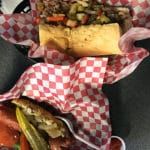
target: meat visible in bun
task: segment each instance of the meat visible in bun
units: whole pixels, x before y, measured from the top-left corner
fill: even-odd
[[[61,120],[57,119],[47,110],[41,106],[38,103],[28,99],[15,99],[10,102],[4,105],[3,103],[1,104],[0,109],[0,113],[4,115],[0,118],[6,119],[4,121],[0,120],[2,129],[0,131],[0,146],[10,147],[16,147],[16,145],[22,150],[61,150],[68,149],[72,143],[73,139],[68,129],[65,125]]]
[[[118,43],[121,36],[124,33],[132,27],[132,18],[130,13],[130,9],[126,7],[105,5],[93,0],[78,0],[71,2],[64,0],[61,1],[57,0],[43,0],[43,2],[37,3],[37,8],[40,14],[40,18],[37,18],[39,24],[39,35],[40,45],[45,45],[50,48],[54,48],[62,52],[68,53],[71,55],[79,57],[86,56],[112,55],[113,54],[123,54],[119,48]]]

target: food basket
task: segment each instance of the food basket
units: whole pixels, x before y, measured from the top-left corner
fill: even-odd
[[[136,69],[143,59],[149,55],[148,51],[142,48],[133,46],[135,41],[145,39],[150,37],[150,15],[149,13],[150,5],[149,1],[133,0],[135,1],[121,0],[104,0],[101,2],[117,6],[130,6],[133,14],[133,27],[122,36],[118,44],[120,48],[124,53],[123,55],[92,57],[83,57],[79,59],[74,58],[65,54],[63,54],[54,49],[49,49],[44,46],[39,46],[38,35],[38,26],[35,21],[35,19],[38,15],[36,8],[36,0],[30,0],[31,10],[32,10],[30,14],[4,14],[0,15],[1,28],[0,35],[10,42],[30,46],[30,49],[27,56],[31,58],[43,58],[45,62],[38,62],[27,69],[25,71],[20,77],[16,84],[7,92],[1,95],[0,96],[0,101],[8,100],[22,96],[26,96],[39,101],[45,101],[61,111],[63,116],[64,115],[74,123],[74,127],[79,135],[86,140],[89,141],[98,146],[103,150],[109,150],[112,133],[111,132],[111,125],[109,111],[109,102],[106,95],[103,93],[102,88],[103,84],[112,84],[124,78],[132,73]],[[78,141],[77,141],[70,149],[91,149],[86,145]]]

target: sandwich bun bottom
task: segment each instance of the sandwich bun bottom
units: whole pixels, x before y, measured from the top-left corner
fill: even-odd
[[[70,28],[62,26],[57,26],[45,24],[39,24],[39,33],[40,45],[45,45],[49,48],[52,48],[64,53],[67,53],[73,56],[77,57],[90,56],[109,55],[118,54],[122,54],[122,52],[119,48],[118,44],[121,36],[121,29],[118,23],[110,23],[112,24],[98,25],[88,25],[84,26],[84,25],[77,27],[74,28]]]

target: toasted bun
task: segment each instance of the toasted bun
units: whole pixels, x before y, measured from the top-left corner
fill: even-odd
[[[118,24],[116,22],[115,24],[99,25],[79,26],[81,27],[75,28],[73,28],[71,34],[71,49],[73,49],[73,55],[78,56],[91,56],[106,55],[117,54],[121,54],[121,52],[118,46],[118,44],[120,37],[121,33],[120,32],[120,28]]]
[[[40,24],[39,27],[39,33],[40,45],[45,45],[50,48],[53,48],[60,51],[62,50],[63,51],[69,47],[69,39],[71,30],[68,28],[66,28],[62,26],[54,26],[46,24]]]
[[[50,48],[55,48],[55,49],[65,53],[66,52],[74,56],[80,57],[85,56],[92,56],[107,55],[118,54],[122,54],[122,53],[118,46],[118,43],[121,36],[121,32],[120,27],[118,23],[111,23],[113,24],[98,25],[94,25],[80,26],[75,28],[69,29],[71,28],[61,26],[57,26],[42,24],[39,25],[39,31],[40,45],[45,45]]]
[[[57,119],[49,112],[43,108],[36,104],[28,100],[22,99],[14,99],[12,102],[12,103],[21,108],[24,113],[31,122],[39,129],[44,131],[52,138],[62,137],[66,137],[68,136],[68,132],[63,122]]]

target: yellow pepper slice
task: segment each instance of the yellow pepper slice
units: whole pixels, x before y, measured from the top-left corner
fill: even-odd
[[[16,114],[19,125],[22,130],[22,131],[26,137],[31,146],[33,150],[48,150],[48,145],[45,140],[41,135],[32,124],[28,121],[26,117],[20,109],[18,106],[16,109]]]

